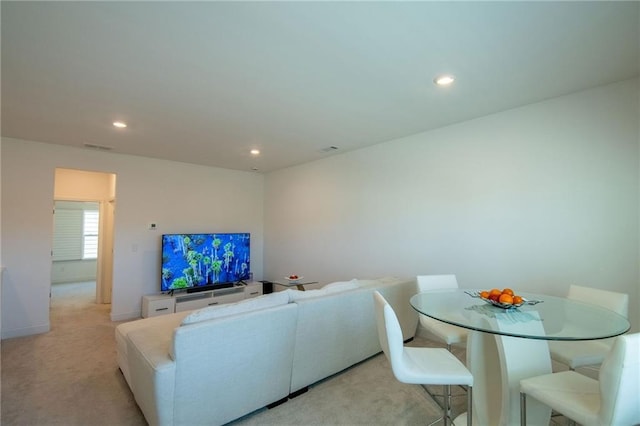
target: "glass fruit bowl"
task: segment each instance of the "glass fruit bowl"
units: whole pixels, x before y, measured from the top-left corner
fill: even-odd
[[[481,291],[465,291],[469,296],[480,299],[484,302],[503,309],[511,309],[520,307],[524,305],[534,305],[543,302],[540,300],[529,300],[521,296],[522,302],[517,304],[513,303],[509,304],[507,303],[503,303],[481,296]]]
[[[478,296],[481,300],[494,306],[496,306],[505,309],[517,308],[525,304],[524,298],[521,303],[517,304],[511,303],[513,304],[500,303],[502,302],[491,300],[493,299],[484,298],[480,296]]]

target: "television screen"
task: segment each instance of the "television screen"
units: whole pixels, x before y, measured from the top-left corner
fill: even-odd
[[[161,291],[167,291],[219,285],[234,283],[248,278],[250,269],[250,233],[213,233],[211,234],[166,234],[162,236],[162,268]]]

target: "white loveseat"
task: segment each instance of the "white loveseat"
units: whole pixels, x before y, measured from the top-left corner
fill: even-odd
[[[355,280],[327,285],[321,289],[308,291],[286,290],[235,303],[123,323],[116,328],[117,361],[147,421],[152,425],[210,425],[223,424],[303,390],[308,386],[370,357],[381,351],[377,336],[372,292],[378,289],[391,304],[399,317],[405,340],[414,337],[419,317],[409,304],[409,298],[418,291],[414,279],[383,278],[376,280]]]

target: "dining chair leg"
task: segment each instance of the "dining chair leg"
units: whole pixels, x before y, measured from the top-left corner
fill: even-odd
[[[446,397],[447,401],[446,403],[449,408],[451,407],[451,386],[447,386],[446,389],[446,391],[444,397],[445,399]],[[451,353],[451,346],[452,345],[448,344],[446,346],[447,351]],[[449,411],[446,411],[447,415],[451,414],[449,412]]]
[[[446,396],[450,391],[450,385],[445,385],[444,394],[444,398],[443,406],[444,404],[443,417],[443,422],[444,426],[446,426],[449,424],[450,408],[448,399]]]
[[[468,386],[467,389],[467,426],[472,426],[472,422],[473,414],[472,408],[473,404],[472,403],[472,399],[473,395],[472,386]]]
[[[522,426],[526,426],[526,394],[522,392],[520,392],[520,425]]]
[[[452,345],[450,344],[446,344],[446,348],[449,352],[453,354],[452,349]],[[449,398],[450,402],[449,403],[451,407],[451,400],[453,397],[453,395],[451,394],[449,394]],[[464,390],[466,390],[466,387],[462,385],[459,386],[459,387]]]
[[[444,415],[440,417],[432,422],[428,425],[426,426],[432,426],[440,422],[441,421],[445,421],[446,412],[445,403],[444,401],[445,397],[444,395],[436,394],[432,393],[429,389],[427,385],[422,385],[422,387],[429,396],[438,407],[442,410],[443,414]],[[437,397],[439,397],[442,396],[443,400],[442,404],[439,402]],[[443,387],[444,389],[444,384]]]
[[[446,393],[447,403],[447,408],[446,413],[450,420],[451,422],[452,420],[452,389],[451,385],[447,385],[446,389],[447,395]]]

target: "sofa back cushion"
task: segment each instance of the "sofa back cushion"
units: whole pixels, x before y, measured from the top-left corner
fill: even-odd
[[[396,311],[403,333],[403,339],[408,339],[414,336],[418,321],[418,314],[409,303],[409,298],[417,293],[415,278],[406,279],[392,278],[388,279],[368,280],[362,286],[364,280],[358,280],[359,288],[338,293],[326,293],[320,296],[294,300],[298,307],[297,334],[291,383],[292,393],[355,364],[381,351],[376,325],[374,304],[372,295],[374,290],[380,291]]]
[[[401,283],[406,281],[408,279],[404,278],[391,276],[385,276],[387,277],[382,277],[374,279],[359,279],[357,280],[360,287],[377,287],[387,285],[391,285]]]
[[[343,282],[336,282],[328,284],[319,289],[314,289],[303,291],[290,289],[290,298],[291,302],[295,302],[301,300],[319,297],[355,289],[360,288],[357,278],[352,280]]]
[[[325,285],[322,289],[328,292],[337,292],[349,290],[361,287],[357,279],[352,279],[351,281],[335,282]]]
[[[197,323],[175,329],[173,349],[175,364],[174,418],[167,424],[180,425],[222,425],[273,402],[288,397],[296,331],[297,305],[290,303],[284,305]]]
[[[228,316],[242,313],[264,309],[287,304],[290,302],[290,296],[288,291],[282,291],[243,300],[239,302],[212,306],[204,308],[194,311],[188,315],[182,320],[181,325],[187,325],[199,322]]]

